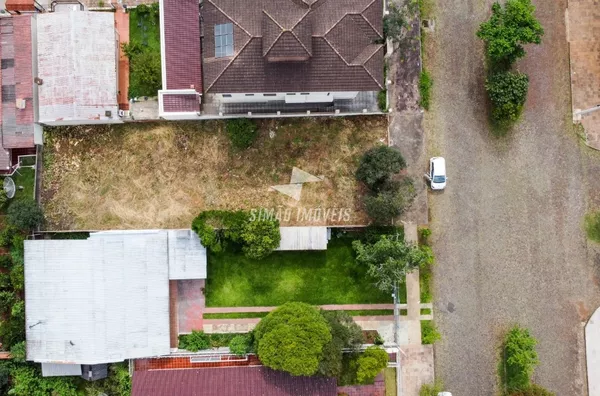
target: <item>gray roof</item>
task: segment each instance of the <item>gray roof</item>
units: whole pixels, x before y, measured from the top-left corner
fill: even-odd
[[[188,278],[206,275],[206,252],[193,233],[175,231],[169,239],[169,231],[159,230],[139,231],[112,231],[93,233],[88,240],[38,240],[25,242],[25,279],[27,359],[39,362],[94,364],[122,361],[127,359],[169,354],[169,263],[174,263],[173,273]],[[175,248],[169,249],[170,241],[175,241]]]
[[[82,373],[82,369],[80,364],[71,364],[49,363],[41,363],[42,371],[42,377],[63,376],[80,376]]]
[[[328,231],[326,226],[309,227],[280,227],[281,240],[280,245],[277,250],[282,251],[305,250],[326,250],[328,242]]]

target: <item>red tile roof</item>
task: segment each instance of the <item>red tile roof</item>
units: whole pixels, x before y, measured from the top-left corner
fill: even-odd
[[[193,86],[198,92],[202,92],[202,81],[199,10],[198,0],[163,0],[163,7],[164,23],[162,27],[164,31],[164,41],[166,66],[166,81],[162,85],[167,89],[189,89]]]
[[[318,377],[294,377],[286,373],[272,370],[264,367],[232,367],[230,368],[196,369],[146,371],[136,371],[133,377],[132,396],[333,396],[337,396],[336,380],[332,378]]]

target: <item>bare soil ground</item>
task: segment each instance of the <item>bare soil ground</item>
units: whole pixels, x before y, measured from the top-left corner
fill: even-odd
[[[87,126],[56,128],[46,131],[45,162],[42,199],[49,222],[48,229],[87,229],[186,228],[200,211],[210,209],[288,208],[291,215],[285,225],[346,224],[364,224],[367,219],[361,208],[361,188],[354,178],[354,172],[362,153],[377,144],[387,142],[387,120],[383,117],[344,118],[327,118],[264,120],[259,122],[260,136],[250,149],[235,152],[231,147],[222,122],[196,122],[129,124],[118,126]],[[293,166],[317,176],[324,176],[324,182],[304,184],[301,201],[297,201],[271,189],[270,185],[289,184]],[[349,218],[341,219],[336,215],[302,218],[302,208],[349,208]]]
[[[533,378],[536,382],[561,396],[587,395],[582,325],[600,302],[597,248],[589,245],[582,229],[582,217],[597,200],[598,158],[587,151],[578,139],[571,123],[568,52],[564,21],[565,1],[534,1],[537,16],[546,30],[542,45],[527,47],[528,55],[516,67],[530,76],[529,96],[521,122],[504,137],[494,137],[489,128],[486,97],[483,86],[485,76],[483,44],[474,36],[479,24],[490,15],[490,0],[437,1],[436,31],[427,38],[425,66],[431,69],[434,82],[432,110],[425,119],[430,155],[443,155],[447,158],[449,183],[445,192],[430,194],[432,240],[437,261],[434,271],[435,312],[442,339],[436,346],[436,374],[455,396],[490,396],[502,390],[497,377],[500,341],[506,330],[516,322],[528,328],[538,340],[539,365]]]

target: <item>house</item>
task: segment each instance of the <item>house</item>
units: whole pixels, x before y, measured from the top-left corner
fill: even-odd
[[[18,155],[35,153],[35,141],[41,141],[41,128],[34,123],[35,111],[35,106],[33,90],[32,33],[32,18],[28,14],[9,18],[0,18],[0,45],[1,67],[0,73],[1,89],[0,97],[1,101],[0,122],[1,128],[0,173],[11,173],[12,166],[18,162]]]
[[[198,118],[211,115],[227,116],[232,115],[299,113],[350,113],[377,112],[377,93],[384,89],[383,72],[384,51],[382,25],[383,2],[378,0],[250,0],[243,2],[228,0],[204,0],[200,2],[189,0],[161,0],[161,31],[164,37],[162,52],[163,74],[163,90],[159,91],[160,115],[167,119]]]
[[[132,396],[169,396],[173,395],[184,396],[253,396],[257,395],[266,396],[337,396],[337,390],[336,379],[318,376],[308,377],[295,377],[281,371],[276,371],[263,367],[225,367],[217,368],[136,371],[133,376],[132,387]]]
[[[136,230],[132,231],[108,231],[93,233],[86,240],[29,240],[25,242],[25,291],[27,360],[42,363],[43,375],[81,375],[82,366],[92,366],[92,370],[102,368],[104,364],[142,357],[169,355],[171,345],[170,316],[170,281],[206,278],[206,251],[195,233],[190,230]]]
[[[37,36],[36,73],[36,90],[38,98],[38,123],[45,125],[69,125],[118,123],[122,122],[119,112],[117,99],[119,38],[116,32],[112,13],[69,10],[61,12],[44,13],[35,15]]]

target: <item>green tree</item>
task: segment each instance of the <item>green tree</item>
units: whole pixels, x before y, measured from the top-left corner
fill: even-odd
[[[43,223],[44,219],[43,213],[37,202],[32,199],[25,200],[17,200],[10,205],[7,212],[8,221],[19,229],[25,231],[29,231],[35,229]]]
[[[485,87],[492,104],[492,118],[496,123],[503,124],[509,124],[515,121],[519,118],[527,96],[529,80],[527,75],[519,72],[498,72],[489,77],[486,82]]]
[[[249,119],[243,118],[236,119],[227,120],[226,128],[229,138],[234,148],[241,150],[245,149],[251,146],[258,136],[258,128],[255,122]]]
[[[192,334],[179,335],[179,348],[187,350],[192,352],[196,352],[200,350],[209,349],[210,347],[210,337],[202,331],[192,330]]]
[[[281,238],[279,225],[279,221],[276,219],[251,219],[245,223],[241,235],[244,245],[242,249],[247,257],[255,259],[261,259],[268,256],[279,246]]]
[[[535,349],[537,342],[535,338],[531,336],[528,330],[515,325],[508,333],[505,339],[504,346],[504,352],[506,372],[505,373],[506,385],[508,390],[519,390],[528,389],[531,384],[531,377],[535,368],[539,362],[537,353]]]
[[[359,357],[356,362],[357,366],[357,381],[362,384],[367,384],[372,383],[377,375],[387,366],[389,359],[387,352],[383,349],[376,346],[371,346],[366,349]]]
[[[11,316],[16,319],[24,321],[25,319],[25,305],[24,301],[19,299],[13,305],[11,309]]]
[[[415,196],[415,191],[412,179],[408,178],[404,178],[402,182],[398,183],[385,183],[390,187],[385,187],[373,195],[367,195],[364,199],[366,213],[376,225],[383,225],[390,224],[392,220],[402,214],[412,203]]]
[[[327,321],[329,325],[332,338],[330,342],[325,345],[323,351],[323,356],[319,364],[318,373],[324,376],[333,377],[338,377],[341,375],[343,366],[343,348],[351,349],[353,352],[357,352],[364,341],[364,336],[361,328],[355,323],[350,315],[343,311],[321,311],[322,315]]]
[[[9,392],[10,395],[19,396],[75,396],[79,395],[74,377],[42,377],[39,369],[30,365],[19,365],[14,368],[11,373],[12,381],[12,386]]]
[[[26,343],[27,342],[23,341],[13,345],[10,349],[10,353],[13,361],[17,363],[25,363],[26,359]]]
[[[247,335],[238,335],[231,339],[229,343],[229,348],[232,353],[239,356],[244,356],[250,351],[251,347],[251,338]]]
[[[13,291],[6,290],[4,291],[0,291],[0,311],[1,313],[5,313],[10,312],[11,309],[16,299],[16,297]]]
[[[332,338],[328,324],[317,309],[307,304],[296,302],[291,302],[283,305],[270,313],[260,321],[254,332],[259,358],[264,365],[273,369],[285,371],[296,376],[308,376],[313,375],[318,371],[319,363],[322,359],[324,346],[330,342]]]
[[[399,150],[395,148],[381,145],[368,150],[362,157],[355,176],[372,190],[378,191],[386,182],[390,180],[391,176],[399,172],[406,167],[406,163]]]
[[[197,233],[203,245],[204,246],[214,252],[219,252],[226,248],[230,243],[237,244],[242,243],[241,235],[245,224],[249,219],[249,214],[244,211],[233,211],[214,210],[210,211],[202,211],[193,221],[191,227],[193,231]]]
[[[489,59],[495,64],[508,68],[515,61],[525,55],[525,51],[522,45],[531,43],[540,44],[544,31],[541,25],[534,15],[535,9],[530,0],[507,0],[504,7],[498,2],[494,3],[492,7],[492,14],[489,20],[481,24],[477,36],[486,42],[486,49]]]
[[[433,262],[433,258],[431,250],[427,246],[420,247],[408,244],[396,237],[382,235],[376,243],[372,244],[365,244],[360,241],[353,241],[353,247],[357,255],[356,259],[358,263],[368,266],[368,274],[374,278],[376,282],[376,286],[383,291],[391,291],[396,283],[404,281],[405,275],[409,272],[415,269]]]
[[[24,288],[24,264],[19,263],[14,265],[10,272],[11,285],[15,291],[22,291]]]

